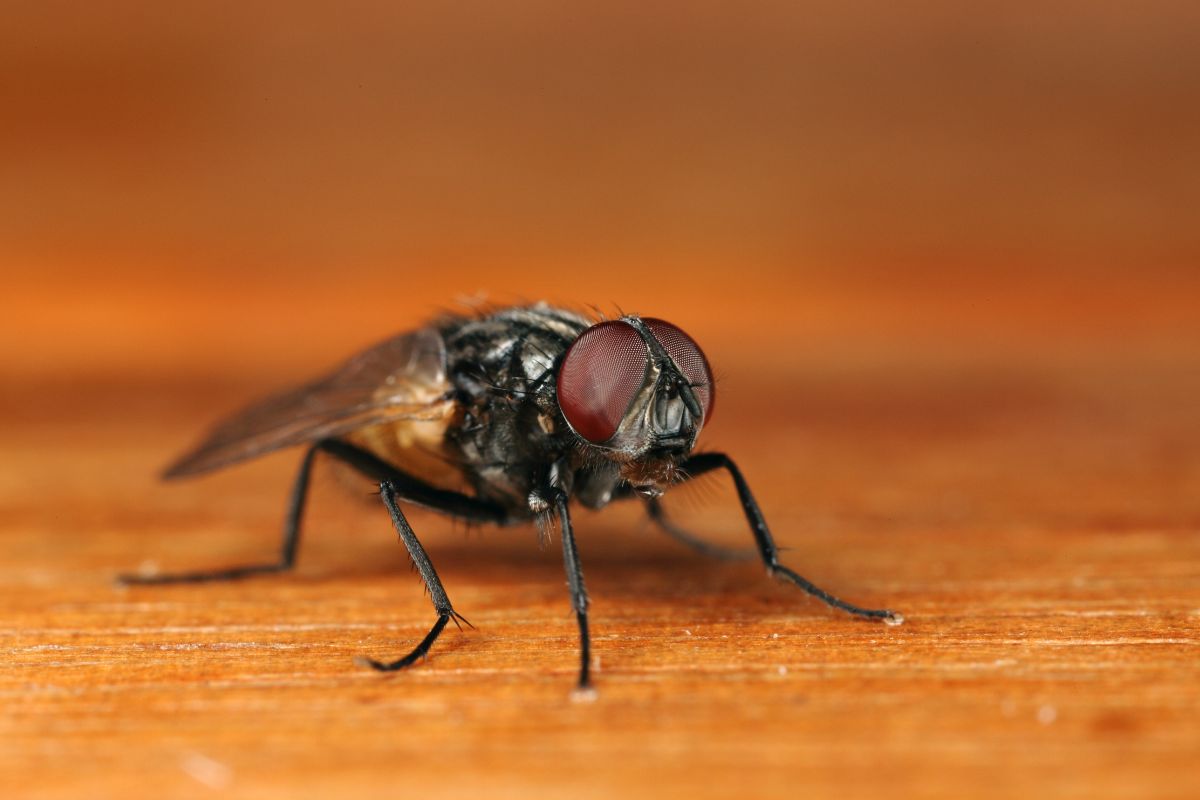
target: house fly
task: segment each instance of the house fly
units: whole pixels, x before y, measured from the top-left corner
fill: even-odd
[[[768,573],[849,614],[899,625],[903,617],[891,610],[862,608],[837,599],[780,562],[777,546],[745,478],[728,454],[695,451],[698,436],[714,412],[716,395],[709,363],[696,342],[678,327],[661,319],[631,315],[597,322],[545,303],[440,319],[429,326],[391,338],[355,356],[326,376],[253,405],[217,425],[200,443],[164,470],[168,480],[202,474],[290,446],[305,446],[286,511],[280,556],[270,563],[174,574],[122,576],[127,584],[156,584],[226,580],[289,570],[294,564],[312,467],[318,453],[334,458],[378,483],[382,503],[425,584],[437,616],[429,633],[406,655],[394,661],[365,661],[380,672],[404,669],[425,656],[449,622],[462,622],[402,508],[406,504],[419,505],[468,522],[508,525],[535,520],[544,527],[558,523],[570,596],[580,635],[579,688],[590,686],[589,602],[569,510],[570,500],[596,510],[620,499],[641,497],[651,518],[668,533],[710,553],[717,549],[671,524],[658,500],[671,485],[722,469],[731,477],[758,553]]]

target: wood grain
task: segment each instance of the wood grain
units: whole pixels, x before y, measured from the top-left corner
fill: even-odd
[[[909,621],[898,629],[849,619],[764,578],[760,566],[708,562],[652,531],[633,507],[580,515],[577,525],[593,609],[598,699],[585,704],[570,700],[577,644],[555,542],[541,550],[533,530],[460,530],[419,511],[413,519],[455,603],[476,627],[447,633],[425,665],[385,677],[354,666],[354,656],[394,657],[424,633],[434,616],[368,487],[322,469],[296,574],[222,585],[114,589],[111,576],[150,559],[163,569],[238,563],[272,554],[295,453],[194,482],[157,485],[153,472],[204,422],[246,398],[246,380],[216,376],[133,378],[28,379],[7,392],[0,534],[0,694],[0,793],[9,797],[319,797],[376,794],[437,797],[727,797],[1192,797],[1199,782],[1200,438],[1194,412],[1200,373],[1191,362],[1106,359],[1066,364],[865,364],[850,369],[835,359],[745,380],[736,368],[707,442],[738,457],[794,567],[846,599],[900,609]],[[728,487],[714,479],[673,500],[676,517],[725,545],[749,544]]]
[[[656,797],[719,798],[1192,798],[1200,796],[1200,303],[1200,52],[1197,2],[986,4],[694,3],[474,3],[350,3],[173,3],[6,3],[0,40],[0,798]],[[527,529],[466,531],[419,511],[412,518],[456,606],[476,627],[447,633],[420,668],[386,677],[355,666],[355,656],[397,657],[428,629],[434,615],[370,487],[321,465],[296,573],[227,585],[115,589],[113,575],[144,564],[166,570],[240,564],[273,556],[297,453],[283,453],[196,481],[160,484],[154,475],[215,419],[267,391],[294,383],[464,297],[522,298],[650,313],[678,323],[703,345],[719,377],[716,416],[701,443],[733,454],[751,483],[791,567],[849,601],[901,610],[909,621],[897,629],[850,619],[765,578],[759,565],[713,563],[663,538],[631,506],[578,516],[576,530],[592,604],[597,700],[571,702],[577,642],[558,550]],[[728,485],[714,477],[668,498],[678,522],[731,547],[751,544]]]

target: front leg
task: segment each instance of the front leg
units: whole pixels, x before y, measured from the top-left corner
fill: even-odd
[[[701,538],[674,523],[667,515],[659,497],[646,497],[644,500],[649,518],[664,532],[676,541],[703,555],[726,561],[743,561],[753,559],[756,554],[753,550],[727,548]]]
[[[576,614],[580,634],[581,648],[581,659],[577,690],[582,698],[586,698],[591,690],[590,679],[590,640],[587,614],[589,602],[570,518],[567,494],[560,489],[556,488],[552,490],[553,502],[560,521],[565,570],[573,608]]]
[[[690,457],[681,465],[684,473],[691,477],[722,468],[728,471],[734,482],[746,518],[749,524],[761,558],[771,576],[785,579],[830,606],[860,617],[880,619],[889,625],[903,624],[904,617],[897,612],[885,609],[866,609],[843,601],[822,589],[779,562],[777,547],[760,509],[745,479],[732,459],[724,453],[702,453]]]

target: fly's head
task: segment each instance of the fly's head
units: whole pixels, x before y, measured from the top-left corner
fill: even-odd
[[[705,423],[711,418],[715,396],[711,369],[696,342],[679,328],[661,319],[628,316],[596,324],[582,332],[567,350],[559,366],[556,384],[558,403],[566,422],[589,456],[617,463],[623,479],[649,494],[658,494],[674,480],[678,463],[691,452]]]

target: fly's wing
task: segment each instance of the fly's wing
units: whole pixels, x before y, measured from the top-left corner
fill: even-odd
[[[362,352],[325,377],[254,404],[216,426],[200,444],[173,463],[163,472],[163,478],[175,478],[207,472],[290,446],[343,435],[363,427],[399,420],[438,420],[450,415],[455,405],[448,397],[449,385],[446,378],[446,355],[443,339],[436,330],[424,329],[392,338]]]

